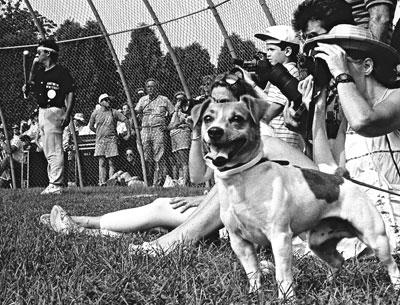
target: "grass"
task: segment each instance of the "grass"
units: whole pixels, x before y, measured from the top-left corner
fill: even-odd
[[[277,289],[274,277],[270,275],[263,276],[263,285],[260,296],[247,294],[248,284],[244,271],[226,240],[205,241],[195,246],[180,248],[168,255],[153,258],[143,255],[128,255],[127,249],[130,242],[139,243],[157,238],[158,234],[151,234],[147,232],[127,234],[120,238],[92,237],[81,235],[62,236],[53,232],[38,223],[39,215],[48,213],[54,204],[59,204],[72,214],[100,215],[107,212],[150,203],[154,198],[132,198],[135,193],[155,193],[159,196],[187,195],[202,192],[197,189],[133,189],[124,187],[69,189],[61,196],[53,195],[39,196],[41,189],[1,190],[0,221],[0,304],[255,304],[262,303],[277,304]],[[352,260],[348,262],[334,280],[327,280],[328,270],[325,264],[315,257],[302,257],[294,260],[296,292],[299,304],[400,304],[398,293],[393,290],[383,265],[375,259],[363,261]],[[260,259],[272,259],[270,250],[262,249],[259,254]]]

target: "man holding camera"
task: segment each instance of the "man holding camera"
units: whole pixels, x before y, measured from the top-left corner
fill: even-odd
[[[189,185],[189,168],[188,164],[189,160],[189,151],[191,143],[191,128],[187,122],[188,114],[182,113],[182,103],[186,102],[186,97],[184,92],[180,91],[174,94],[175,106],[175,110],[172,116],[169,126],[172,152],[172,156],[174,160],[173,165],[173,179],[178,180],[181,175],[184,185],[187,186]],[[180,170],[183,173],[180,175]]]
[[[272,66],[278,64],[282,64],[293,77],[299,78],[299,72],[296,66],[297,56],[299,49],[299,41],[294,31],[290,26],[282,25],[268,27],[265,34],[256,34],[255,37],[262,40],[266,43],[266,57]],[[266,98],[267,102],[270,104],[263,119],[265,123],[269,124],[273,129],[274,135],[294,147],[302,151],[304,150],[304,141],[299,133],[289,130],[284,124],[284,118],[282,112],[285,106],[289,101],[277,86],[269,84],[268,92]]]
[[[140,98],[135,108],[136,113],[141,117],[142,125],[141,135],[144,157],[147,165],[149,180],[153,179],[153,186],[162,186],[164,182],[166,173],[166,162],[165,158],[167,137],[166,132],[170,117],[174,111],[174,107],[167,97],[163,96],[158,93],[158,82],[154,79],[148,79],[145,84],[147,95]]]

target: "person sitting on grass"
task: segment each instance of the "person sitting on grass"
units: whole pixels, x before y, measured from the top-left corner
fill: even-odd
[[[134,175],[135,172],[137,172],[137,168],[141,164],[137,164],[135,159],[135,155],[134,151],[132,147],[127,147],[125,153],[126,162],[124,164],[123,170],[118,171],[107,181],[107,185],[118,185],[134,187],[137,186],[145,186],[143,181],[139,177]]]
[[[118,232],[134,232],[149,229],[155,227],[167,227],[175,229],[150,243],[139,245],[130,245],[130,250],[133,254],[139,249],[167,253],[180,243],[188,243],[196,242],[222,228],[222,223],[219,216],[219,202],[215,185],[205,196],[200,196],[180,198],[160,198],[147,205],[135,208],[117,211],[100,216],[93,217],[89,216],[69,216],[67,212],[58,206],[54,206],[50,214],[41,215],[41,222],[47,224],[57,232],[63,233],[80,232],[87,234],[108,234]],[[258,97],[254,90],[254,84],[229,73],[224,73],[216,78],[211,88],[211,97],[220,102],[238,101],[242,95],[249,94]],[[279,139],[265,135],[261,126],[261,132],[263,139],[265,156],[270,159],[287,160],[296,165],[309,168],[316,168],[313,162],[298,150]],[[203,181],[212,174],[205,175],[206,168],[203,157],[203,147],[200,135],[200,129],[198,125],[193,130],[189,161],[191,180],[196,182]]]

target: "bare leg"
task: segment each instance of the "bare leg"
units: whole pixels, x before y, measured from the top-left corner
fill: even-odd
[[[109,158],[108,158],[109,174],[108,178],[109,177],[110,178],[114,175],[115,171],[115,161],[114,163],[115,157],[111,157]]]
[[[218,199],[217,188],[214,186],[196,210],[182,224],[172,231],[150,243],[150,247],[161,248],[164,253],[173,250],[174,246],[181,242],[189,243],[196,242],[223,226],[219,216],[219,208],[220,208]]]
[[[174,228],[183,223],[196,208],[192,207],[182,213],[177,209],[173,209],[170,203],[170,198],[160,198],[147,205],[135,208],[121,210],[113,212],[100,216],[71,216],[72,220],[77,224],[82,227],[93,229],[104,229],[116,232],[136,232],[160,226]]]
[[[106,160],[104,156],[99,156],[99,185],[101,185],[105,184],[106,180],[106,174],[107,176],[106,169]]]

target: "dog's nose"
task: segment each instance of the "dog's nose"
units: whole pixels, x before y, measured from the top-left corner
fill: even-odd
[[[219,139],[223,136],[224,132],[225,131],[221,128],[217,127],[212,127],[207,131],[210,138],[214,140],[218,140]]]

